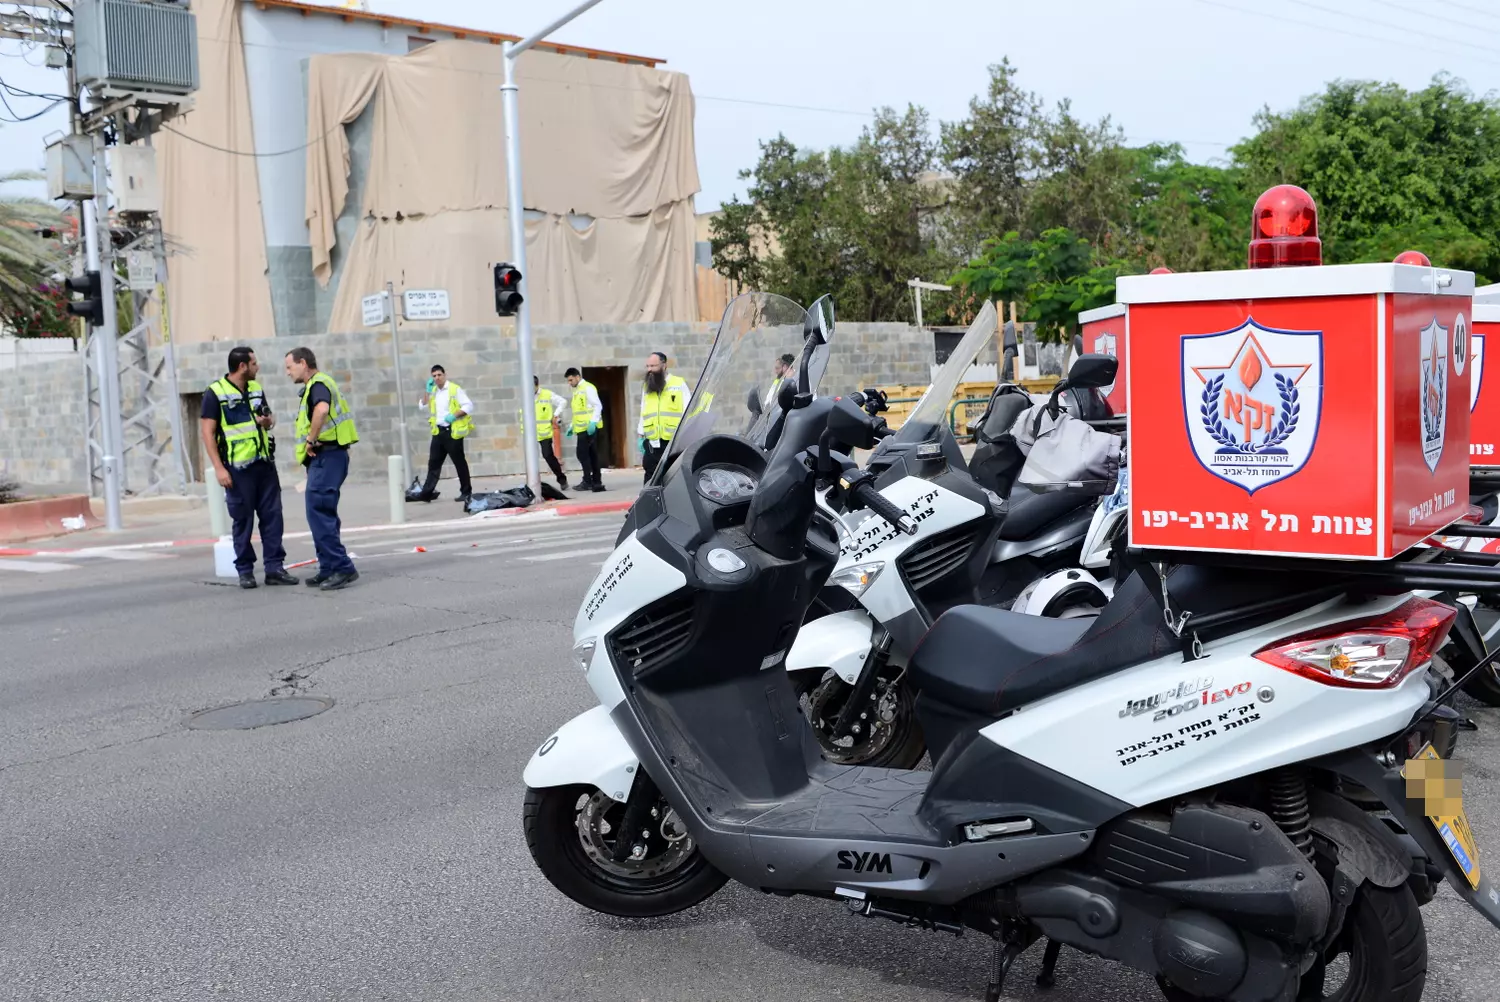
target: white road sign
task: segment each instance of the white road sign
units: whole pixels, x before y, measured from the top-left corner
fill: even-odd
[[[128,287],[134,291],[148,293],[154,292],[156,285],[155,257],[151,250],[131,250],[126,252]]]
[[[403,293],[404,303],[404,317],[408,320],[445,320],[450,318],[449,293],[442,289],[432,290],[407,290]]]
[[[376,326],[382,323],[387,319],[386,312],[386,294],[382,292],[367,296],[362,298],[362,317],[364,326]]]

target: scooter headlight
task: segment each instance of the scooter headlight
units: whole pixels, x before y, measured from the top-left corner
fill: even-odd
[[[877,578],[885,566],[885,561],[876,561],[847,566],[834,572],[830,579],[831,583],[841,586],[856,598],[860,598]]]
[[[574,645],[573,652],[575,661],[582,671],[587,672],[592,662],[594,652],[597,646],[597,639],[590,638]]]

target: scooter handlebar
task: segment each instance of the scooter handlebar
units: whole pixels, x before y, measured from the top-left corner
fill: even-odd
[[[851,496],[854,501],[868,508],[877,515],[883,518],[894,527],[908,535],[916,535],[919,526],[907,513],[884,497],[876,488],[873,481],[862,481],[854,486]]]

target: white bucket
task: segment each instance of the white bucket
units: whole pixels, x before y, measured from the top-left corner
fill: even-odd
[[[235,557],[235,551],[231,535],[224,535],[214,545],[214,553],[215,573],[217,577],[226,578],[238,578],[238,573],[234,565]]]

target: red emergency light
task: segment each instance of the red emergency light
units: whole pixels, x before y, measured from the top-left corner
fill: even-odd
[[[1407,250],[1398,255],[1393,262],[1398,264],[1413,265],[1425,267],[1431,267],[1431,262],[1427,255],[1419,251],[1413,250]]]
[[[1284,184],[1271,187],[1256,200],[1252,217],[1252,238],[1249,245],[1249,267],[1253,269],[1292,266],[1321,265],[1321,242],[1318,235],[1316,206],[1311,196],[1303,189],[1294,185]]]
[[[1173,270],[1164,266],[1152,269],[1149,273],[1150,275],[1172,274]]]

